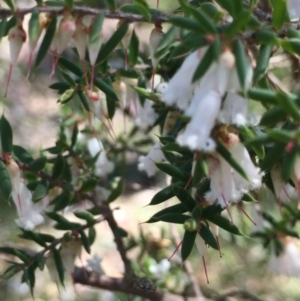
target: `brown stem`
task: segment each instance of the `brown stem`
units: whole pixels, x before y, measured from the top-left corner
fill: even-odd
[[[130,14],[116,11],[114,12],[108,10],[98,9],[88,7],[84,6],[74,6],[73,11],[71,12],[83,14],[97,15],[103,13],[106,18],[113,19],[125,20],[129,22],[146,22],[150,23],[163,22],[167,22],[169,17],[166,15],[161,13],[156,15],[152,15],[150,22],[146,20],[144,16],[135,14]],[[38,10],[41,13],[63,14],[66,8],[59,6],[34,6],[36,7],[24,8],[20,8],[15,11],[8,9],[0,9],[0,19],[6,18],[14,15],[23,16],[31,13],[34,8]]]
[[[74,273],[74,279],[75,283],[77,283],[111,291],[117,291],[142,297],[152,301],[211,301],[213,300],[203,297],[191,297],[187,298],[182,296],[166,293],[158,290],[154,292],[148,293],[142,290],[137,289],[133,287],[133,283],[132,279],[124,278],[113,278],[102,275],[89,271],[84,268],[80,268],[76,267]]]

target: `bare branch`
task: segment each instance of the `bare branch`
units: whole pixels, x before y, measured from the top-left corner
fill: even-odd
[[[146,298],[152,301],[213,301],[204,297],[185,297],[177,295],[165,293],[161,291],[157,291],[149,293],[137,289],[133,287],[133,279],[127,278],[113,278],[102,275],[96,274],[98,273],[91,272],[84,268],[80,268],[76,267],[74,273],[74,282],[94,287],[111,291],[117,291],[122,292],[128,294],[132,294]]]

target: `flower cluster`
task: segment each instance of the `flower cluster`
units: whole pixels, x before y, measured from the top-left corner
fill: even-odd
[[[218,119],[221,123],[241,125],[245,124],[247,120],[248,104],[247,100],[238,94],[242,89],[239,80],[235,64],[235,58],[233,54],[229,49],[225,49],[218,61],[213,63],[202,78],[193,83],[192,79],[196,70],[209,48],[204,47],[195,51],[187,57],[178,71],[170,81],[168,87],[161,97],[167,105],[175,105],[192,119],[191,120],[184,131],[178,136],[177,140],[180,145],[186,146],[193,150],[211,152],[215,150],[216,144],[214,140],[210,137],[212,129]],[[246,88],[250,86],[252,77],[252,70],[250,67],[248,70]]]

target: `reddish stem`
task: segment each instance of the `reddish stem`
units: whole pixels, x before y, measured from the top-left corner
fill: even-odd
[[[208,274],[207,271],[206,264],[204,256],[202,256],[203,265],[205,270],[206,280],[207,278],[207,283],[209,284]]]
[[[229,207],[227,202],[226,199],[222,193],[222,197],[226,207],[226,209],[230,218],[231,223],[233,224],[233,220]]]
[[[241,206],[237,203],[236,204],[236,205],[246,216],[255,226],[256,224],[252,219]]]
[[[6,97],[8,92],[8,89],[11,78],[13,66],[14,65],[10,64],[8,78],[6,86],[5,94],[4,97]]]
[[[172,254],[168,260],[169,261],[170,261],[180,247],[182,245],[183,241],[181,241],[178,245],[175,250]]]

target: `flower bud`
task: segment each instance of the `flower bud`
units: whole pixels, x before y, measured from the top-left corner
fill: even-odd
[[[87,29],[85,25],[83,24],[82,17],[77,17],[76,22],[76,29],[74,33],[73,38],[74,42],[80,58],[82,60],[84,60],[87,46]]]
[[[61,21],[59,25],[58,31],[59,37],[58,35],[57,54],[59,55],[65,50],[74,34],[76,30],[76,25],[74,19],[71,14],[66,14]]]
[[[150,59],[151,57],[152,65],[153,69],[156,69],[158,64],[158,59],[155,58],[155,54],[160,43],[164,36],[161,25],[160,24],[156,24],[155,28],[152,30],[150,36],[149,41]]]
[[[192,218],[189,219],[184,222],[184,229],[187,231],[196,231],[198,226],[198,224],[196,220]]]

